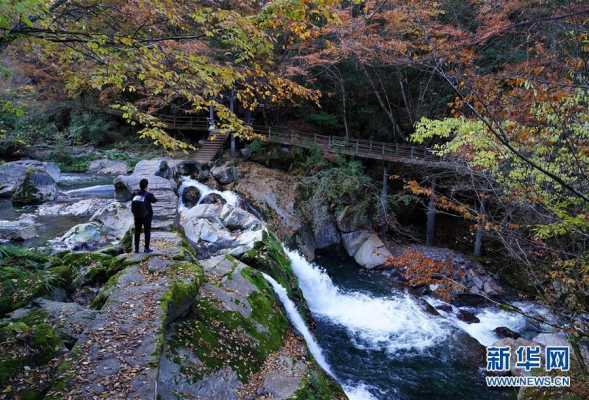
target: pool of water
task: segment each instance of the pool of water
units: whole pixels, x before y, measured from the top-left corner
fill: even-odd
[[[100,185],[107,185],[113,183],[114,177],[112,176],[105,176],[95,175],[83,173],[61,173],[60,179],[58,183],[58,187],[63,190],[71,190]]]
[[[484,379],[484,350],[476,339],[452,319],[428,314],[418,304],[415,298],[401,289],[395,287],[381,275],[367,272],[353,262],[334,258],[323,258],[317,261],[325,270],[308,263],[290,252],[291,260],[306,299],[312,312],[315,324],[315,336],[334,375],[347,389],[349,396],[355,400],[375,399],[380,400],[400,399],[413,400],[467,400],[516,399],[516,391],[492,389],[486,387]],[[499,316],[490,329],[509,323],[503,317]],[[518,323],[522,322],[520,317],[514,316]]]
[[[35,219],[38,236],[32,239],[22,242],[17,242],[14,244],[20,244],[27,247],[36,247],[46,245],[48,240],[61,236],[74,226],[88,221],[89,217],[61,216],[40,216],[36,215],[37,206],[14,207],[10,199],[0,199],[0,220],[7,220],[11,221],[19,219],[24,214],[33,214]],[[82,173],[62,173],[60,181],[58,183],[58,188],[65,192],[79,189],[90,188],[97,188],[95,197],[112,197],[112,189],[111,187],[114,177],[110,176],[100,176]],[[71,195],[72,200],[75,201],[76,195]],[[101,190],[109,188],[109,190]]]

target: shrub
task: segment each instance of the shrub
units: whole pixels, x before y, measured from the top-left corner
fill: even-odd
[[[346,205],[351,205],[358,216],[373,220],[378,206],[378,190],[370,178],[365,174],[361,162],[342,158],[338,158],[334,164],[310,176],[303,178],[301,188],[301,193],[303,201],[302,208],[303,214],[310,218],[318,204],[326,202],[331,209],[337,212],[341,211]]]

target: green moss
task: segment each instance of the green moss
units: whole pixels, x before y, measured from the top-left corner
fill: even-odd
[[[37,197],[38,191],[37,187],[31,182],[34,175],[37,171],[33,168],[28,168],[25,175],[24,179],[22,183],[12,195],[12,203],[17,206],[21,206],[34,204],[38,204],[42,201]]]
[[[265,231],[263,234],[263,239],[255,244],[254,248],[247,252],[242,257],[242,261],[250,266],[266,273],[274,278],[278,282],[287,289],[289,296],[298,287],[296,278],[292,270],[289,259],[282,246],[281,242],[271,233]]]
[[[163,296],[160,303],[165,315],[164,324],[166,325],[171,322],[184,312],[182,310],[186,311],[186,305],[190,305],[198,295],[199,289],[204,279],[204,273],[202,267],[196,263],[184,262],[171,266],[168,271],[168,278],[170,281],[170,288]]]
[[[64,253],[53,259],[52,264],[49,270],[59,277],[59,282],[62,287],[72,290],[83,285],[91,285],[102,284],[106,282],[114,275],[128,266],[132,264],[123,257],[117,257],[97,252],[91,253],[80,252],[78,253]]]
[[[190,244],[188,240],[183,233],[179,232],[177,233],[182,236],[182,240],[180,248],[179,254],[174,257],[175,260],[186,260],[193,261],[197,260],[197,256],[195,250]]]
[[[285,252],[281,242],[273,234],[266,231],[263,234],[263,240],[255,243],[254,248],[244,254],[241,259],[246,264],[269,275],[284,287],[287,291],[289,298],[295,302],[299,311],[305,320],[310,321],[310,314],[308,307],[301,291],[298,286],[298,281],[292,269],[289,257]],[[262,276],[256,277],[254,283],[254,277],[248,275],[248,279],[258,287],[262,280],[264,285],[268,285]]]
[[[314,362],[314,366],[305,378],[301,387],[289,400],[324,400],[347,399],[347,398],[340,386],[331,378],[324,373]]]
[[[106,283],[100,290],[96,297],[92,301],[89,308],[97,309],[101,309],[112,292],[121,277],[126,270],[121,270],[110,278]]]
[[[43,312],[38,310],[34,310],[22,318],[0,325],[0,341],[4,350],[0,354],[0,385],[4,385],[12,378],[16,376],[23,370],[24,366],[35,366],[44,365],[57,355],[64,345],[59,335],[47,322],[47,315]]]
[[[253,278],[261,289],[251,294],[247,299],[253,311],[248,318],[238,312],[225,310],[216,300],[202,296],[194,306],[188,318],[174,324],[170,346],[176,362],[182,365],[183,372],[197,380],[221,368],[229,367],[236,372],[240,380],[244,382],[254,373],[260,369],[268,355],[281,347],[288,328],[288,321],[276,301],[272,291],[265,281],[259,281],[260,274],[246,267],[246,275]],[[183,363],[178,348],[187,348],[197,355],[202,364]]]
[[[12,246],[0,246],[0,315],[10,312],[26,305],[34,298],[50,290],[56,282],[56,277],[52,272],[45,270],[48,257],[40,253]]]

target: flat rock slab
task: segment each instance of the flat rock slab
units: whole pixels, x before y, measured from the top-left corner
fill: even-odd
[[[159,346],[165,315],[160,303],[169,288],[169,280],[165,271],[175,262],[166,256],[160,256],[137,254],[142,257],[141,262],[124,270],[111,290],[107,301],[96,317],[95,321],[81,336],[72,353],[75,358],[71,360],[74,366],[68,378],[65,393],[60,393],[64,398],[81,399],[151,399],[155,398],[158,371],[157,367]],[[157,237],[163,242],[176,244],[181,242],[180,236],[166,232]],[[162,252],[168,249],[161,248]]]

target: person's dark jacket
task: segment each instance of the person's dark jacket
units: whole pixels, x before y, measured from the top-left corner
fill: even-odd
[[[150,192],[143,190],[138,190],[133,193],[133,196],[137,195],[144,196],[145,196],[145,205],[147,213],[147,218],[152,218],[153,216],[153,212],[152,203],[156,203],[157,201],[156,197]]]

